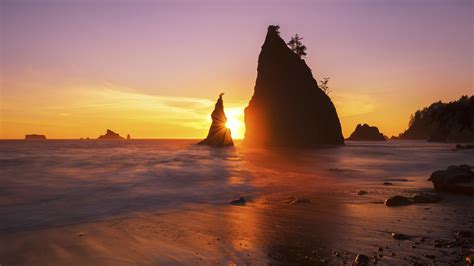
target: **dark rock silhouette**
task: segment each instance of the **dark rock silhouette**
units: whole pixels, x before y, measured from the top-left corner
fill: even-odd
[[[25,135],[25,140],[47,140],[45,135],[33,134],[27,134],[29,135]]]
[[[455,147],[456,150],[461,150],[474,149],[474,144],[466,144],[468,145],[457,144]]]
[[[400,139],[419,139],[437,142],[474,142],[474,96],[462,96],[459,100],[447,103],[437,102],[430,105],[430,106],[416,112],[411,116],[408,129],[399,135]]]
[[[472,171],[473,167],[466,165],[461,165],[457,166],[450,166],[445,170],[440,170],[433,172],[428,180],[433,182],[434,189],[437,191],[448,192],[463,194],[474,195],[474,172]]]
[[[125,139],[122,137],[117,133],[109,129],[107,129],[107,131],[105,135],[102,135],[97,139],[102,140],[120,140]]]
[[[278,26],[269,26],[267,34],[258,59],[258,73],[253,96],[245,110],[245,123],[246,127],[245,142],[253,144],[278,146],[311,147],[329,144],[343,144],[344,141],[338,116],[335,108],[331,100],[319,87],[312,74],[311,70],[301,58],[290,49],[279,35]]]
[[[415,202],[411,199],[410,198],[399,195],[394,196],[390,197],[389,198],[385,200],[384,204],[389,207],[397,206],[401,206],[410,205],[414,203]]]
[[[131,138],[130,134],[127,134],[127,140],[130,140]]]
[[[348,140],[357,141],[385,141],[386,139],[382,133],[380,133],[378,128],[374,126],[370,126],[367,124],[358,124],[355,130],[348,139]]]
[[[212,122],[207,138],[198,143],[199,144],[209,145],[214,146],[233,146],[233,142],[230,129],[226,127],[227,119],[225,115],[222,96],[224,96],[222,92],[219,97],[215,106],[214,110],[211,115],[212,119]]]

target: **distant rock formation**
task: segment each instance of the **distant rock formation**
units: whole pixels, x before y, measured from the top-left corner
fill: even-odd
[[[28,134],[26,135],[25,136],[25,140],[47,140],[46,136],[45,135],[33,134]]]
[[[120,140],[125,139],[122,137],[117,133],[109,129],[107,129],[107,131],[105,135],[102,135],[97,139],[102,140]]]
[[[199,142],[198,144],[201,144],[215,146],[233,146],[233,142],[230,129],[226,127],[227,119],[225,115],[222,96],[224,95],[221,93],[218,99],[214,110],[211,115],[212,119],[212,122],[207,138]]]
[[[130,140],[131,138],[130,134],[127,134],[127,140]]]
[[[311,70],[301,58],[290,49],[279,35],[278,26],[268,26],[268,31],[258,59],[258,72],[253,96],[245,110],[245,123],[246,127],[245,142],[255,145],[285,146],[296,147],[312,147],[329,144],[343,144],[344,140],[342,134],[340,122],[334,105],[329,97],[319,87],[312,74]]]
[[[380,133],[378,128],[374,126],[370,126],[367,124],[358,124],[355,130],[350,136],[347,140],[358,141],[385,141],[386,139],[382,133]]]
[[[447,103],[437,102],[430,105],[430,106],[416,112],[411,116],[408,129],[399,135],[400,139],[418,139],[436,142],[474,142],[474,96],[462,96],[459,100]]]

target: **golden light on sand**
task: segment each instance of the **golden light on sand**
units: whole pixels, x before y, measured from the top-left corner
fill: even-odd
[[[231,131],[232,138],[236,139],[240,139],[244,137],[245,132],[245,128],[243,112],[243,108],[233,107],[235,108],[226,108],[226,114],[227,120],[226,127],[230,129]]]

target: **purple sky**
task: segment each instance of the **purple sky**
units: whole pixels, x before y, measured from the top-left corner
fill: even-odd
[[[79,131],[82,136],[94,135],[105,130],[98,126],[108,123],[142,137],[198,137],[205,134],[209,110],[218,94],[225,90],[225,105],[235,109],[237,119],[243,119],[236,109],[244,107],[252,95],[256,76],[257,58],[269,24],[280,24],[283,38],[287,39],[296,32],[303,37],[309,53],[306,60],[317,80],[330,76],[331,96],[338,109],[345,135],[351,132],[357,123],[367,122],[378,126],[386,134],[397,134],[406,127],[410,113],[433,102],[454,100],[464,94],[473,94],[474,12],[472,0],[438,1],[434,0],[312,1],[131,1],[86,0],[76,1],[14,1],[2,0],[0,4],[1,14],[1,125],[0,138],[18,138],[39,128],[48,135],[56,137],[79,137],[72,121],[93,115],[97,123],[84,123]],[[164,98],[178,102],[149,115],[154,122],[139,119],[145,112],[133,103],[129,106],[117,100],[123,92],[146,98],[158,106]],[[197,116],[175,123],[173,114],[187,111],[179,103],[180,98],[209,101],[209,106],[191,106]],[[127,121],[121,120],[121,111],[130,114]],[[94,105],[94,112],[83,112]],[[201,125],[191,123],[203,118]],[[83,91],[95,96],[79,95]],[[101,94],[105,89],[111,97]],[[118,103],[127,111],[120,110]]]

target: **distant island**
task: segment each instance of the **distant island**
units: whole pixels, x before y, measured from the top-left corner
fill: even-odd
[[[374,126],[370,126],[367,124],[358,124],[356,128],[353,133],[352,133],[348,139],[348,140],[357,141],[385,141],[386,139],[382,133],[380,133],[378,128]]]
[[[46,136],[45,135],[35,134],[28,134],[26,135],[25,136],[25,140],[47,140]]]
[[[107,129],[107,131],[105,135],[102,135],[97,138],[100,140],[123,140],[124,138],[122,137],[117,133],[109,129]]]
[[[415,112],[410,118],[409,126],[407,130],[399,135],[399,139],[410,139],[427,140],[433,142],[474,142],[474,96],[462,96],[459,100],[446,103],[440,101],[432,104],[429,106]]]
[[[223,98],[222,100],[223,93],[221,93],[215,105],[215,107],[211,115],[212,121],[207,137],[203,140],[198,143],[198,144],[214,146],[222,147],[225,146],[234,146],[233,142],[230,129],[226,127],[227,118],[224,111]]]
[[[258,59],[257,76],[253,95],[248,105],[245,109],[245,142],[254,145],[287,146],[292,147],[312,147],[330,144],[344,144],[340,122],[334,105],[329,97],[318,85],[304,59],[306,47],[300,43],[301,38],[296,35],[288,44],[279,36],[279,25],[270,25]]]

